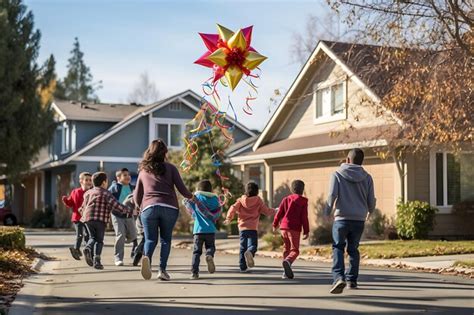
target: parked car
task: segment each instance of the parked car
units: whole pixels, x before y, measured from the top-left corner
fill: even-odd
[[[3,222],[4,225],[9,226],[17,225],[17,219],[15,215],[14,215],[9,207],[3,207],[1,208],[0,209],[0,222]]]

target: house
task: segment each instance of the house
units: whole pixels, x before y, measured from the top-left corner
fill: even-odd
[[[377,208],[388,217],[395,217],[397,200],[402,196],[407,200],[419,200],[428,202],[439,209],[433,236],[460,236],[468,232],[459,228],[461,218],[452,213],[453,205],[474,197],[474,155],[472,151],[462,153],[458,159],[453,154],[432,148],[430,152],[419,154],[407,154],[399,160],[382,155],[389,143],[383,136],[396,129],[401,122],[386,109],[383,116],[375,113],[383,107],[381,100],[390,87],[390,73],[379,72],[367,77],[367,69],[377,63],[377,46],[321,41],[303,67],[259,137],[254,143],[251,151],[232,156],[232,162],[241,173],[244,181],[253,180],[259,183],[271,206],[278,206],[283,196],[289,193],[289,185],[293,179],[300,179],[306,182],[306,194],[310,201],[310,221],[316,226],[316,204],[325,200],[327,196],[330,176],[344,160],[350,148],[363,147],[366,156],[363,168],[373,175],[377,202]]]
[[[78,174],[85,171],[92,173],[101,170],[106,172],[110,179],[115,179],[115,170],[125,167],[131,171],[132,177],[136,177],[138,164],[149,143],[156,138],[164,139],[170,150],[183,149],[182,139],[186,123],[190,121],[201,108],[201,96],[191,90],[187,90],[147,106],[132,104],[95,104],[66,101],[54,101],[52,105],[58,125],[50,146],[41,151],[38,159],[20,185],[15,186],[13,206],[12,207],[20,223],[28,223],[34,210],[50,206],[55,210],[56,225],[63,226],[69,224],[70,211],[64,207],[60,201],[61,196],[69,193],[73,187],[78,187]],[[234,142],[233,147],[240,148],[239,143],[255,137],[255,133],[227,116],[229,123],[236,125],[233,132]]]

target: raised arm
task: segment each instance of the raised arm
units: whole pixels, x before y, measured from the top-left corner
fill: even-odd
[[[327,200],[324,211],[324,215],[325,215],[329,216],[331,213],[334,206],[334,204],[338,197],[338,180],[336,175],[335,173],[331,176],[329,188],[329,192]]]
[[[175,166],[172,167],[173,177],[173,181],[175,186],[183,197],[190,199],[194,198],[193,197],[193,194],[188,190],[184,183],[178,170]]]
[[[68,195],[70,196],[62,196],[62,200],[63,204],[70,208],[72,208],[74,206],[74,202],[72,196],[72,192]]]
[[[231,221],[233,220],[236,213],[240,211],[241,205],[240,199],[239,201],[238,199],[229,209],[226,216],[226,221],[230,222]]]

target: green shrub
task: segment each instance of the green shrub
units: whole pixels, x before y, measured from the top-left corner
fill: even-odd
[[[34,211],[30,222],[30,226],[33,228],[50,228],[54,227],[54,213],[51,207],[47,207],[43,210],[39,209]]]
[[[7,249],[25,249],[25,236],[22,228],[16,227],[10,227],[2,226],[0,229],[0,248]]]
[[[316,245],[331,244],[332,242],[332,227],[328,225],[320,225],[310,233],[310,245]]]
[[[383,214],[381,212],[379,209],[375,209],[374,211],[369,217],[366,224],[370,228],[373,233],[378,236],[382,236],[383,235],[385,230],[388,223],[388,221],[387,217]]]
[[[400,202],[397,205],[397,216],[395,225],[399,236],[404,239],[422,239],[427,237],[429,232],[433,229],[434,223],[435,215],[438,210],[426,202],[416,201]]]
[[[276,234],[271,233],[273,232],[269,232],[263,236],[263,240],[267,243],[270,250],[275,250],[280,249],[283,245],[283,240],[281,236],[282,235]]]

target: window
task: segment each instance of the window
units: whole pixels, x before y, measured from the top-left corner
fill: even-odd
[[[150,131],[150,141],[156,138],[162,138],[168,146],[175,149],[181,149],[183,145],[183,135],[185,131],[185,124],[188,120],[175,119],[171,119],[153,118],[151,126],[155,126]]]
[[[433,176],[431,190],[431,201],[435,206],[442,207],[450,207],[460,202],[474,199],[474,153],[463,153],[456,155],[445,152],[437,152],[432,155],[430,164],[431,168],[431,173]]]
[[[68,153],[70,149],[70,131],[69,126],[66,122],[64,123],[63,124],[61,130],[61,154]]]
[[[265,185],[264,173],[264,169],[263,165],[254,165],[248,167],[248,171],[249,181],[253,181],[254,182],[258,185],[260,190],[265,190],[264,183]]]
[[[315,98],[315,121],[325,120],[342,119],[345,111],[345,102],[344,83],[339,83],[331,86],[320,87],[316,89]]]
[[[169,110],[172,111],[181,111],[181,103],[179,102],[174,102],[169,105]]]

